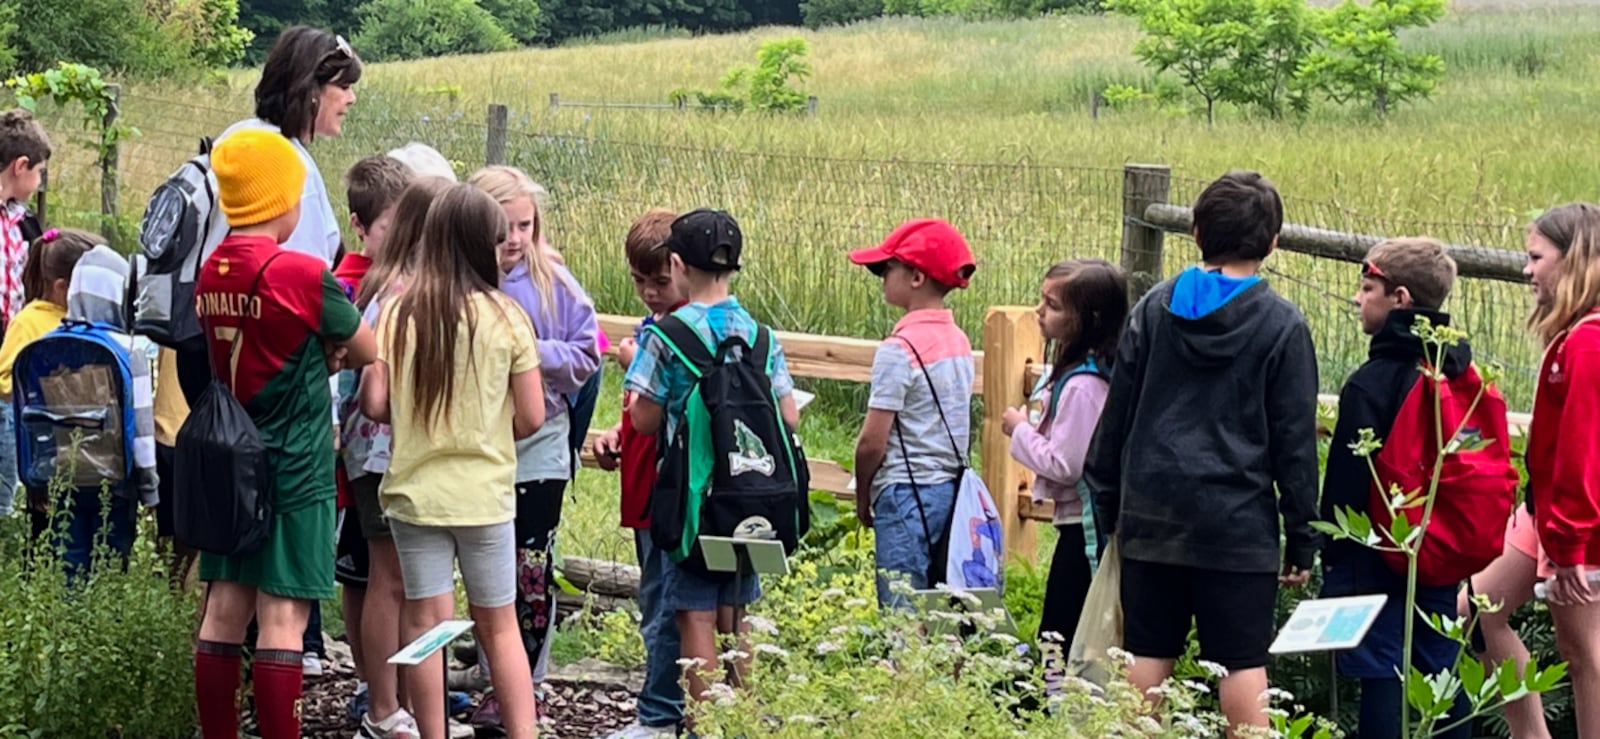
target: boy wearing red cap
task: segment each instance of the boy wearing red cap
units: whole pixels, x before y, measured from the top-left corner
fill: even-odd
[[[850,259],[881,278],[885,302],[907,312],[878,349],[874,359],[868,412],[856,447],[857,513],[863,525],[875,528],[879,606],[909,608],[907,595],[890,591],[890,579],[903,580],[915,590],[935,586],[945,563],[933,561],[950,525],[958,476],[967,458],[970,435],[970,406],[975,370],[970,341],[956,324],[944,300],[952,290],[967,287],[975,268],[972,252],[959,231],[940,219],[916,219],[900,225],[879,246],[851,252]]]

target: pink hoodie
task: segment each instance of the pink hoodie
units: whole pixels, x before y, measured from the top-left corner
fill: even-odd
[[[1018,426],[1013,432],[1010,450],[1016,460],[1036,474],[1031,496],[1036,503],[1051,499],[1055,505],[1055,524],[1069,524],[1081,521],[1083,504],[1078,491],[1078,484],[1083,472],[1083,464],[1110,387],[1106,380],[1096,374],[1086,373],[1070,377],[1062,388],[1061,397],[1050,399],[1056,409],[1053,419],[1041,429],[1030,425]]]

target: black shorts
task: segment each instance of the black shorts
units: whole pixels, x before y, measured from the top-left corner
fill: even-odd
[[[1238,573],[1123,559],[1120,588],[1124,617],[1124,649],[1136,657],[1176,660],[1184,654],[1192,623],[1198,635],[1201,659],[1234,671],[1267,666],[1275,625],[1278,579],[1275,573]]]
[[[337,539],[335,569],[335,580],[342,585],[354,587],[366,587],[369,573],[369,554],[367,540],[363,535],[358,513],[354,507],[348,507],[344,509]]]
[[[158,444],[156,448],[156,466],[158,478],[158,494],[159,498],[156,508],[157,532],[159,537],[175,537],[174,506],[175,473],[173,468],[175,452],[173,447]]]

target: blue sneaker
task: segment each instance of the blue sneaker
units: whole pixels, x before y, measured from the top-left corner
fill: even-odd
[[[455,715],[463,713],[471,709],[473,704],[471,698],[467,693],[458,691],[450,691],[447,695],[447,710],[450,715]]]
[[[353,721],[361,721],[370,709],[369,691],[366,685],[362,685],[351,697],[347,705],[347,715]]]

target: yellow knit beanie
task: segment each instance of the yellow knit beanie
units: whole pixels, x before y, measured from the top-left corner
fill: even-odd
[[[293,144],[279,133],[260,129],[246,129],[231,134],[215,146],[211,153],[211,165],[218,182],[220,205],[231,227],[241,227],[264,223],[288,212],[300,202],[306,175],[306,168]]]

